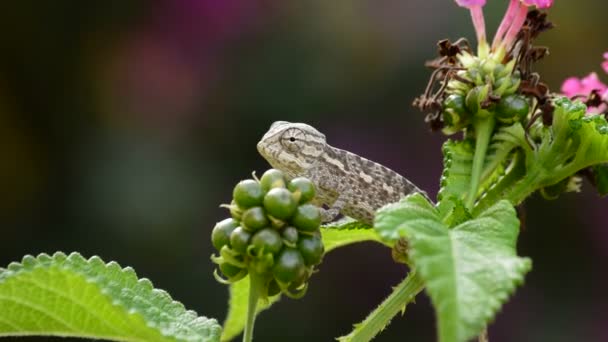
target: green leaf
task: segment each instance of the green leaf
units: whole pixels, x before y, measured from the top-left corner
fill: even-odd
[[[574,176],[577,172],[586,168],[608,163],[608,123],[602,115],[586,114],[586,106],[579,101],[573,102],[566,98],[560,98],[554,101],[555,107],[552,125],[547,127],[538,122],[533,124],[528,132],[529,139],[525,139],[523,132],[511,132],[513,137],[514,141],[520,141],[519,146],[525,155],[524,172],[517,172],[521,177],[513,177],[507,182],[502,181],[500,192],[496,191],[481,199],[481,205],[474,209],[474,213],[481,211],[493,204],[497,198],[507,199],[514,205],[518,205],[531,194],[537,190],[550,187]]]
[[[515,210],[508,201],[501,201],[480,214],[477,218],[465,222],[451,229],[442,223],[439,211],[419,195],[412,195],[397,203],[381,209],[377,214],[375,222],[376,229],[382,237],[391,240],[406,237],[410,244],[410,257],[420,275],[426,282],[427,290],[437,311],[440,342],[465,341],[477,335],[493,317],[517,285],[523,282],[523,275],[531,269],[531,261],[527,258],[517,257],[515,248],[519,225]]]
[[[370,225],[362,222],[349,217],[345,217],[341,219],[333,222],[323,224],[320,229],[345,230],[364,230],[374,228]]]
[[[380,242],[380,239],[376,232],[368,225],[346,217],[345,219],[322,226],[321,230],[325,253],[327,253],[337,248],[355,243],[367,241],[373,241]],[[231,340],[237,336],[243,331],[246,320],[249,291],[249,276],[242,280],[230,285],[230,294],[228,315],[223,326],[222,341],[227,341]],[[279,299],[280,295],[269,298],[268,302],[262,301],[258,304],[256,312],[260,312],[267,309]]]
[[[444,170],[441,179],[441,187],[437,197],[440,202],[445,198],[452,197],[464,199],[469,190],[471,179],[472,164],[474,152],[474,146],[471,140],[455,141],[449,140],[444,143],[442,150],[444,155]]]
[[[545,129],[538,133],[543,138],[533,158],[528,158],[527,170],[539,169],[545,177],[541,181],[540,187],[549,186],[573,175],[578,171],[587,167],[608,162],[608,123],[602,115],[592,114],[585,114],[586,108],[580,101],[572,102],[566,98],[561,98],[555,101],[556,106],[551,130]]]
[[[0,269],[0,336],[53,335],[124,341],[218,341],[221,329],[216,320],[198,316],[195,312],[186,310],[183,305],[175,301],[164,291],[155,289],[147,278],[138,280],[133,268],[121,268],[116,262],[104,263],[98,256],[86,260],[78,253],[69,254],[57,253],[52,256],[41,254],[37,257],[25,256],[22,263],[11,263],[7,269]]]
[[[323,243],[325,248],[325,253],[329,252],[337,248],[356,243],[368,241],[381,242],[381,239],[371,226],[349,218],[344,219],[328,225],[322,226],[321,230]]]
[[[593,167],[593,176],[595,181],[595,185],[600,196],[604,196],[608,195],[608,164],[598,164]]]
[[[243,331],[247,317],[247,309],[250,287],[250,278],[247,276],[241,280],[230,285],[230,297],[227,317],[224,323],[221,337],[221,341],[229,341],[233,339]],[[256,308],[256,315],[265,310],[280,299],[281,295],[277,295],[268,298],[268,300],[260,300]]]

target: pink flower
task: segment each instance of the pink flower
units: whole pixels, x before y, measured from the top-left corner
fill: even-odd
[[[471,14],[472,19],[476,33],[477,38],[479,46],[487,46],[486,43],[485,21],[482,8],[486,4],[486,0],[455,0],[458,5],[469,9]]]
[[[605,103],[600,105],[599,107],[588,106],[589,112],[592,113],[599,113],[603,112],[607,109],[608,99],[608,86],[599,79],[597,73],[593,72],[581,79],[574,77],[570,77],[563,82],[561,89],[562,93],[568,97],[582,97],[587,98],[595,91]],[[604,69],[608,74],[608,51],[603,56],[605,60],[602,64]]]
[[[492,45],[493,50],[501,47],[508,51],[514,43],[527,18],[528,8],[534,6],[540,9],[545,9],[550,8],[553,4],[554,0],[510,0],[508,8],[494,38]],[[479,46],[483,48],[486,52],[489,51],[486,41],[486,33],[484,16],[482,9],[486,4],[487,0],[455,0],[458,6],[468,8],[470,12],[475,29]],[[608,68],[608,60],[605,67]]]
[[[514,42],[526,19],[528,11],[528,7],[535,6],[540,9],[546,9],[552,6],[554,0],[510,0],[508,8],[498,29],[493,41],[492,47],[497,48],[503,44],[508,50]]]
[[[591,92],[595,90],[601,93],[605,92],[608,88],[605,84],[600,81],[597,73],[593,72],[588,75],[588,76],[581,79],[575,77],[571,77],[565,80],[561,88],[562,93],[568,97],[572,97],[580,95],[584,96],[588,96]]]
[[[535,6],[540,9],[545,9],[550,8],[553,4],[553,0],[522,0],[523,3],[527,6]]]

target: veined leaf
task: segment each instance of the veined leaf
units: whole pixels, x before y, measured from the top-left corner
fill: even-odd
[[[62,253],[57,253],[52,256],[41,254],[37,257],[26,256],[21,263],[12,263],[5,269],[0,269],[0,336],[50,335],[80,337],[121,341],[219,341],[221,329],[216,320],[198,316],[195,312],[186,310],[183,305],[175,301],[164,291],[155,289],[147,278],[139,280],[132,268],[121,268],[116,262],[104,263],[98,256],[85,260],[80,254],[74,253],[68,256]]]
[[[360,242],[369,241],[381,242],[378,234],[368,225],[346,217],[345,219],[322,226],[321,231],[326,253],[340,247]],[[246,320],[249,291],[249,276],[237,282],[230,285],[230,294],[228,315],[224,323],[221,341],[227,341],[231,340],[237,336],[243,331]],[[269,308],[273,304],[280,299],[280,294],[271,298],[267,301],[260,301],[256,310],[258,313]]]
[[[471,141],[466,140],[462,141],[455,141],[449,140],[444,143],[442,150],[444,155],[444,170],[441,179],[441,186],[437,198],[441,202],[443,198],[452,197],[464,199],[469,190],[471,179],[472,164],[474,151],[474,147]]]
[[[475,218],[464,222],[450,229],[442,222],[439,211],[420,195],[413,195],[407,197],[400,202],[381,209],[376,215],[375,228],[383,238],[390,240],[406,237],[410,245],[410,257],[421,277],[425,280],[428,292],[436,309],[438,320],[440,341],[447,342],[465,341],[477,335],[493,317],[517,285],[522,283],[524,274],[531,269],[531,261],[527,258],[517,257],[515,247],[519,229],[519,223],[513,206],[507,201],[501,201],[480,214]]]

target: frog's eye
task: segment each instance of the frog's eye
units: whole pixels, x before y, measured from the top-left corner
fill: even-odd
[[[305,143],[305,133],[301,129],[295,128],[290,128],[285,131],[282,135],[280,140],[283,147],[292,152],[298,152],[304,147]]]

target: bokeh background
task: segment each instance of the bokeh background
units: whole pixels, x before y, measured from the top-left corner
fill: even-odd
[[[402,173],[434,196],[442,168],[440,148],[444,136],[429,133],[421,114],[411,107],[412,99],[423,90],[430,72],[422,64],[435,55],[437,39],[474,37],[469,15],[450,0],[351,0],[347,1],[211,0],[103,1],[8,1],[0,3],[0,266],[31,252],[77,251],[134,267],[140,276],[146,277],[200,314],[224,320],[228,289],[212,278],[210,231],[215,223],[228,214],[217,206],[230,200],[233,185],[254,171],[262,172],[269,167],[256,151],[255,144],[274,120],[309,122],[327,135],[330,143],[382,163]],[[527,221],[519,242],[519,254],[532,257],[535,268],[489,329],[492,341],[608,341],[608,275],[608,201],[595,195],[587,183],[582,194],[568,194],[550,203],[535,196],[526,203]],[[402,278],[406,269],[392,263],[389,251],[372,242],[338,250],[326,258],[303,300],[285,299],[257,319],[256,341],[328,341],[347,332],[381,301]],[[543,35],[538,43],[551,46],[551,55],[536,67],[553,89],[558,89],[564,77],[600,70],[601,53],[608,49],[607,1],[557,1],[549,16],[558,28]],[[427,298],[422,294],[403,316],[395,319],[376,341],[434,341],[435,335],[434,313]],[[487,29],[494,33],[508,1],[493,0],[486,8]]]

